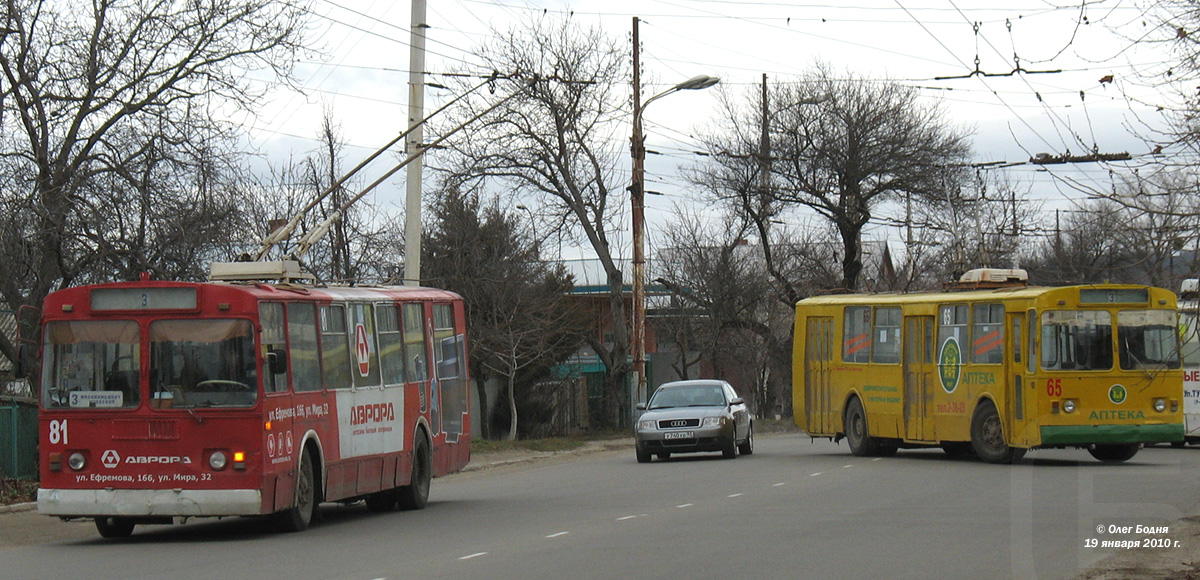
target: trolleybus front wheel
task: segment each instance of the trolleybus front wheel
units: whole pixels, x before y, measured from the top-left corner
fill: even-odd
[[[985,400],[978,405],[974,414],[971,425],[971,442],[972,448],[979,457],[989,463],[1005,464],[1017,462],[1026,453],[1025,449],[1011,447],[1006,444],[1001,420],[995,405],[991,401]]]
[[[1089,447],[1088,452],[1095,458],[1103,462],[1113,463],[1126,461],[1132,458],[1138,452],[1140,448],[1138,444],[1098,444],[1093,446]]]
[[[96,527],[100,535],[105,538],[125,538],[130,536],[135,527],[135,523],[132,519],[119,517],[97,517],[95,520]]]
[[[305,451],[301,452],[295,503],[293,507],[278,514],[278,520],[282,530],[288,532],[296,532],[306,530],[313,520],[317,509],[317,488],[315,472],[310,454]]]

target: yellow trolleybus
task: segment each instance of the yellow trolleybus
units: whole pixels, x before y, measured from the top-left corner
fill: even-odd
[[[1062,287],[991,287],[989,280],[1024,279],[1022,270],[972,271],[963,279],[973,281],[973,290],[938,293],[879,295],[840,295],[808,298],[797,303],[794,350],[794,407],[796,424],[814,437],[846,438],[853,455],[891,455],[899,448],[940,446],[950,455],[974,454],[991,463],[1007,463],[1019,459],[1030,448],[1081,447],[1101,461],[1117,462],[1131,459],[1143,444],[1184,440],[1183,386],[1175,295],[1167,290],[1145,286],[1104,284]]]

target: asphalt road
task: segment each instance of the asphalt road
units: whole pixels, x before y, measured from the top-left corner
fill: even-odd
[[[36,545],[0,550],[0,577],[14,580],[54,578],[158,579],[260,578],[373,580],[411,578],[597,578],[876,578],[1067,579],[1122,550],[1102,542],[1164,542],[1173,547],[1136,548],[1167,559],[1194,547],[1195,536],[1181,534],[1174,520],[1200,512],[1200,448],[1151,448],[1123,465],[1103,465],[1081,450],[1037,451],[1015,466],[995,466],[969,460],[951,460],[939,451],[902,451],[893,458],[855,458],[843,446],[794,434],[759,438],[755,455],[726,461],[714,454],[636,464],[632,449],[471,472],[434,481],[430,507],[420,512],[368,513],[363,506],[323,506],[324,520],[300,534],[277,534],[256,520],[197,521],[178,527],[143,526],[127,541],[104,541],[81,524],[52,523],[80,533]],[[13,514],[0,518],[0,527],[16,521]]]

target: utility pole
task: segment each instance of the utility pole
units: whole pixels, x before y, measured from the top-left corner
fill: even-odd
[[[635,16],[632,20],[633,69],[632,84],[632,99],[634,115],[631,142],[633,165],[631,180],[632,241],[633,245],[632,267],[633,271],[632,292],[632,313],[633,371],[636,376],[636,400],[640,402],[647,401],[647,382],[645,374],[645,354],[644,225],[644,167],[645,149],[640,118],[641,103],[640,96],[640,61],[639,18]]]
[[[411,156],[420,154],[423,146],[423,121],[425,50],[425,32],[428,27],[426,20],[426,0],[413,0],[411,10],[409,102],[409,126],[411,130],[406,141],[406,155]],[[422,185],[422,173],[423,159],[416,159],[407,166],[406,192],[404,285],[419,286],[421,281]]]
[[[762,79],[761,112],[761,128],[759,157],[760,175],[760,190],[765,194],[770,191],[771,183],[770,175],[771,165],[771,156],[769,126],[769,108],[767,78],[767,74],[763,72]]]

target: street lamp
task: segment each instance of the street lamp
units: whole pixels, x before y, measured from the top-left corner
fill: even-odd
[[[642,119],[643,112],[650,103],[660,98],[681,90],[696,90],[709,88],[719,82],[719,78],[706,75],[695,76],[647,99],[645,103],[640,103],[640,84],[638,72],[635,65],[633,99],[633,133],[631,139],[631,151],[633,161],[631,191],[633,251],[633,276],[632,291],[633,313],[631,323],[633,334],[633,369],[637,376],[637,400],[645,403],[647,396],[647,380],[645,370],[646,355],[645,324],[645,286],[644,227],[644,170],[645,152]]]

